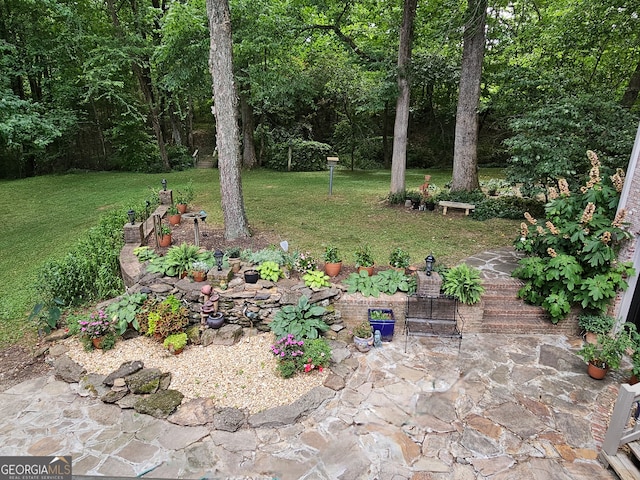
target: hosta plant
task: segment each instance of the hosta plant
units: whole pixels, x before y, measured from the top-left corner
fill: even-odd
[[[303,279],[307,287],[315,288],[328,287],[331,285],[330,281],[330,277],[321,271],[315,270],[311,270],[303,275]]]
[[[324,307],[311,304],[306,296],[302,295],[296,305],[285,305],[278,311],[270,325],[271,330],[279,339],[286,335],[291,334],[298,339],[310,338],[308,339],[318,338],[320,333],[325,331],[329,328],[322,318],[326,311]]]
[[[443,280],[442,289],[445,294],[452,296],[462,303],[471,305],[479,302],[484,291],[481,280],[479,270],[464,263],[453,267],[443,274]]]
[[[260,278],[274,282],[277,282],[279,278],[283,276],[283,273],[278,263],[271,261],[265,261],[256,267],[256,270],[260,273]]]

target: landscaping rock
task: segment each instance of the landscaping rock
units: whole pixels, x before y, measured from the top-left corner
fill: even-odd
[[[326,400],[333,397],[336,393],[332,390],[325,387],[317,387],[312,390],[291,404],[277,407],[263,411],[249,417],[248,422],[250,426],[254,428],[263,427],[272,427],[292,424],[296,422],[299,418],[317,408]]]
[[[201,339],[201,343],[204,347],[212,344],[230,346],[238,342],[242,335],[243,331],[241,325],[227,324],[218,329],[206,329],[202,332]]]
[[[103,384],[104,379],[104,375],[94,374],[83,375],[79,383],[80,390],[83,392],[86,392],[87,396],[100,397],[109,391],[109,388]]]
[[[189,401],[181,405],[181,407],[166,420],[178,425],[187,426],[199,426],[213,423],[217,412],[217,409],[212,399],[208,398],[197,398]]]
[[[163,378],[170,377],[170,373],[162,373],[158,368],[151,368],[147,369],[143,369],[124,378],[125,379],[127,386],[132,393],[137,394],[148,394],[157,392],[166,382],[162,382]]]
[[[55,359],[53,364],[55,377],[68,383],[78,383],[86,371],[83,367],[72,360],[66,355],[61,355]]]
[[[241,428],[245,421],[245,415],[241,410],[234,408],[224,408],[215,416],[213,424],[216,429],[230,432],[234,432]]]
[[[119,391],[111,390],[107,391],[106,393],[100,396],[100,400],[105,403],[111,404],[115,403],[119,401],[127,395],[128,390],[124,389]]]
[[[170,414],[174,412],[181,403],[184,396],[182,393],[176,390],[161,390],[156,393],[142,397],[135,403],[134,408],[136,412],[150,415],[159,418],[167,418]]]
[[[128,362],[122,363],[120,367],[115,371],[109,374],[104,380],[104,384],[109,386],[113,386],[115,379],[122,378],[126,377],[143,369],[144,365],[142,361],[132,361]]]

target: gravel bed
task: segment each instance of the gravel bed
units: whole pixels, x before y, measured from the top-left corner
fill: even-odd
[[[329,372],[315,370],[309,373],[300,373],[289,379],[283,379],[276,372],[277,361],[269,349],[275,339],[272,333],[262,333],[243,338],[233,346],[210,345],[206,347],[189,344],[180,355],[172,355],[160,343],[143,336],[117,343],[114,349],[106,351],[97,350],[85,351],[77,338],[67,339],[69,357],[83,366],[88,372],[106,375],[119,368],[122,363],[129,361],[142,360],[146,368],[156,368],[172,374],[171,388],[180,391],[188,399],[211,397],[219,407],[233,407],[245,410],[252,414],[274,407],[289,404],[317,386],[322,385]]]

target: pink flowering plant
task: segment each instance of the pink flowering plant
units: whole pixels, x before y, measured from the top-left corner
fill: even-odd
[[[321,372],[329,363],[331,356],[331,351],[326,341],[322,338],[314,339],[298,340],[293,334],[287,334],[271,346],[271,351],[278,360],[278,373],[284,378],[290,378],[298,372],[309,372],[315,369]]]
[[[113,322],[108,317],[104,310],[101,309],[91,314],[89,320],[80,320],[79,323],[81,335],[92,339],[101,337],[113,332],[114,328]]]
[[[316,259],[308,252],[300,252],[295,256],[293,268],[298,272],[305,273],[316,269],[317,263]]]

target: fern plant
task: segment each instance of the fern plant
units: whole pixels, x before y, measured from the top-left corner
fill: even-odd
[[[297,305],[284,305],[276,314],[270,325],[271,330],[279,339],[291,333],[296,339],[301,339],[305,338],[314,339],[319,337],[319,332],[325,332],[329,327],[322,318],[326,311],[324,307],[314,305],[310,303],[308,298],[304,295],[300,297]]]
[[[480,277],[480,271],[464,263],[459,265],[448,270],[443,279],[442,289],[445,294],[452,296],[462,303],[471,305],[479,302],[484,291]]]

